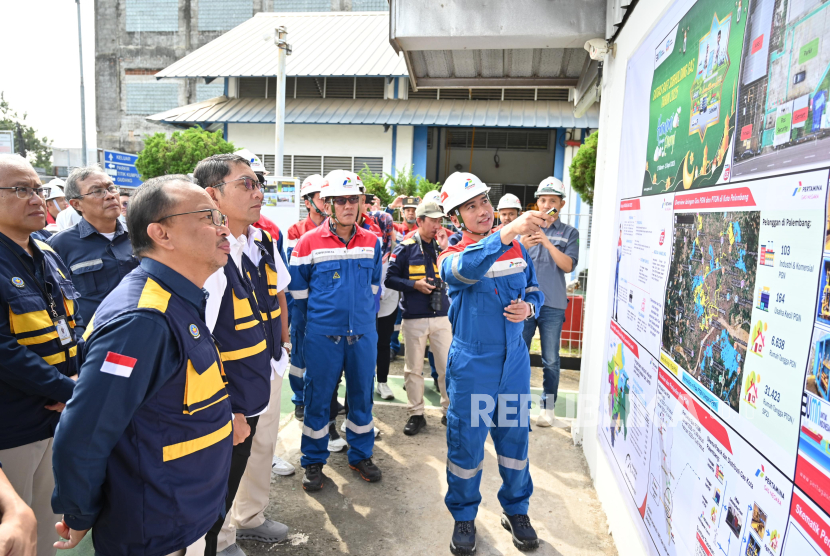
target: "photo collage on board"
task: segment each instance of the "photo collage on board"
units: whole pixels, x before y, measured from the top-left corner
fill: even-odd
[[[647,131],[634,113],[624,116],[623,128],[647,146],[640,194],[619,200],[611,314],[605,350],[607,368],[600,387],[599,432],[622,493],[627,493],[638,530],[651,554],[793,555],[830,553],[830,457],[830,213],[827,194],[830,175],[830,117],[826,108],[830,86],[830,3],[817,0],[687,0],[684,13],[669,11],[629,64],[629,79],[651,73],[651,87],[628,87],[649,95]],[[621,156],[625,157],[634,141],[621,141]]]

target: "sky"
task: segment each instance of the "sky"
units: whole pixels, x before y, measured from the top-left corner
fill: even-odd
[[[46,136],[53,141],[53,147],[78,148],[82,146],[77,6],[74,0],[0,0],[0,21],[5,22],[0,33],[0,89],[13,109],[20,114],[27,113],[26,122],[37,130],[39,136]],[[85,95],[88,149],[96,147],[95,111],[94,38],[94,0],[80,0],[82,21]]]

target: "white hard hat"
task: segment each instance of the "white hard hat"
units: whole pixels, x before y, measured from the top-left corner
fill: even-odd
[[[518,197],[512,194],[505,194],[499,201],[497,209],[498,210],[513,208],[519,210],[517,211],[522,211],[523,208],[521,202]]]
[[[474,175],[469,173],[455,172],[446,179],[441,189],[440,201],[445,214],[449,216],[452,211],[462,204],[479,195],[488,193],[490,189]]]
[[[233,153],[247,159],[250,164],[251,169],[256,173],[267,173],[264,165],[258,156],[257,156],[248,149],[242,149]]]
[[[47,185],[50,186],[54,186],[58,187],[62,192],[65,188],[65,181],[58,178],[53,178],[53,179],[49,181]]]
[[[422,203],[430,202],[434,202],[440,205],[440,190],[431,190],[425,194],[423,198]]]
[[[343,170],[334,170],[327,175],[321,189],[320,195],[324,198],[343,196],[359,195],[363,193],[363,186],[361,178],[356,174],[352,172]]]
[[[554,177],[548,177],[541,182],[538,187],[535,196],[537,198],[542,195],[554,195],[562,197],[564,199],[565,195],[564,192],[565,188],[563,183],[558,179]]]
[[[312,194],[316,192],[320,192],[325,180],[322,176],[318,174],[308,176],[302,183],[301,188],[301,196],[314,195]]]
[[[44,186],[46,197],[45,195],[45,200],[51,200],[65,197],[64,191],[59,187],[50,183]]]

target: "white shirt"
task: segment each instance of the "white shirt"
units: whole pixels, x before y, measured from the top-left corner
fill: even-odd
[[[60,212],[56,218],[56,224],[58,228],[58,231],[62,231],[76,225],[82,219],[81,215],[70,206],[67,206],[67,208]]]
[[[228,236],[228,240],[230,244],[230,255],[242,277],[242,254],[246,254],[253,263],[258,266],[261,259],[261,254],[255,242],[262,239],[262,230],[249,225],[247,237],[243,234],[238,237]],[[206,305],[205,321],[211,331],[215,328],[222,300],[227,284],[227,279],[223,269],[219,269],[205,281],[204,288],[209,294]],[[277,292],[283,292],[290,282],[290,275],[278,253],[277,242],[273,241],[275,257],[274,256],[278,279]],[[282,354],[279,360],[271,360],[271,380],[283,377],[288,364],[288,355],[282,347]],[[267,408],[259,414],[266,412]],[[246,416],[251,417],[256,415]]]

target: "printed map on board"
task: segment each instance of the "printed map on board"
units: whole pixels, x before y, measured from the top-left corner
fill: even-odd
[[[749,340],[757,258],[760,212],[676,213],[673,251],[666,294],[661,350],[715,396],[738,412],[743,364]]]

